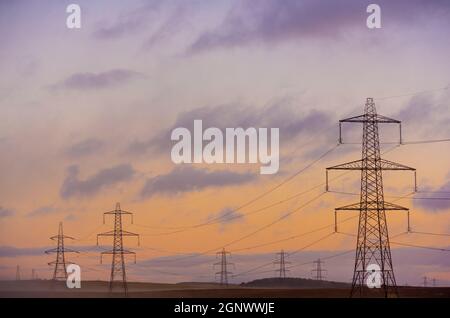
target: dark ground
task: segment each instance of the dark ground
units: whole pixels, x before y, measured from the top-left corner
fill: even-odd
[[[280,285],[280,279],[265,279],[256,281],[241,285],[231,285],[225,287],[212,283],[190,283],[168,284],[146,283],[129,283],[129,297],[150,298],[252,298],[347,298],[349,294],[349,287],[346,283],[318,282],[320,286],[312,287],[311,284],[315,281],[300,279],[288,279]],[[108,293],[108,283],[103,281],[90,281],[82,282],[81,289],[67,289],[62,282],[55,284],[47,280],[40,280],[36,281],[0,281],[0,298],[15,297],[50,298],[82,298],[123,297],[120,288],[113,294]],[[450,287],[431,287],[427,288],[419,287],[399,287],[399,296],[407,298],[450,298]],[[378,296],[373,293],[373,297]]]

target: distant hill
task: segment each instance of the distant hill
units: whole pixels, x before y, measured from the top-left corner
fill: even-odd
[[[352,286],[347,283],[340,282],[326,281],[325,280],[321,281],[311,279],[297,278],[262,278],[264,279],[259,279],[245,283],[241,283],[241,287],[252,287],[275,288],[306,288],[310,289],[317,288],[343,288],[347,289]]]

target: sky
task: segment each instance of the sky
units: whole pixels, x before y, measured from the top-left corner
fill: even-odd
[[[269,262],[282,249],[292,254],[290,275],[311,278],[312,261],[355,249],[355,237],[333,233],[334,208],[359,200],[357,196],[324,191],[325,168],[360,158],[361,126],[344,126],[344,144],[337,147],[339,119],[363,113],[366,97],[374,97],[378,113],[401,120],[404,141],[450,139],[450,77],[449,2],[417,0],[375,1],[381,8],[382,29],[366,28],[368,1],[286,0],[222,0],[76,1],[81,7],[82,29],[67,29],[66,24],[68,1],[22,1],[0,0],[0,108],[3,120],[0,129],[0,279],[14,279],[17,264],[26,278],[34,267],[41,278],[50,278],[52,256],[42,253],[55,245],[49,238],[57,233],[59,222],[64,222],[65,233],[76,239],[65,244],[82,252],[67,257],[82,266],[82,279],[108,279],[109,260],[99,265],[100,252],[112,244],[104,237],[96,247],[96,234],[112,229],[112,219],[101,216],[120,202],[123,209],[134,213],[134,221],[124,218],[125,230],[141,234],[140,247],[134,239],[125,239],[126,247],[137,252],[137,265],[129,264],[128,275],[131,280],[166,282],[214,280],[216,254],[224,246],[231,252],[236,274]],[[450,200],[436,200],[450,194],[449,143],[407,144],[397,147],[398,127],[380,127],[384,158],[417,168],[420,193],[412,195],[414,176],[407,172],[385,172],[385,197],[411,209],[411,228],[417,232],[450,233]],[[179,126],[192,129],[194,119],[202,119],[204,127],[276,127],[280,129],[280,171],[274,175],[261,175],[257,164],[172,164],[170,132]],[[449,237],[411,233],[392,238],[392,253],[397,282],[419,285],[423,276],[437,278],[438,284],[450,286],[449,252],[393,244],[398,243],[449,249]],[[351,280],[354,252],[324,260],[328,279],[342,281]],[[360,176],[356,171],[330,182],[332,191],[358,193]],[[388,212],[388,222],[391,237],[406,231],[406,215],[402,212]],[[341,232],[356,234],[358,217],[353,211],[338,218],[354,217],[339,225]],[[305,167],[309,167],[278,189],[239,209],[244,205]],[[271,274],[237,275],[232,281],[237,283]],[[302,234],[325,226],[329,227],[309,234]],[[262,270],[275,270],[270,264]],[[408,195],[401,200],[390,198]]]

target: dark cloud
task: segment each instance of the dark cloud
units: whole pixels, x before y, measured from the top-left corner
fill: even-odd
[[[12,210],[4,208],[0,206],[0,219],[8,217],[15,215],[15,212]]]
[[[154,137],[148,140],[138,140],[133,142],[128,148],[128,152],[132,154],[141,154],[145,153],[149,150],[153,150],[157,152],[167,152],[172,146],[172,142],[170,137],[173,129],[179,127],[186,127],[192,131],[194,120],[198,119],[202,120],[204,129],[211,127],[217,127],[223,131],[227,128],[233,127],[234,128],[241,127],[245,129],[250,127],[279,128],[281,143],[288,142],[302,133],[311,134],[320,127],[331,125],[332,119],[331,114],[315,110],[313,110],[303,114],[297,111],[298,106],[293,104],[289,99],[283,99],[263,108],[250,107],[238,104],[229,104],[210,107],[204,107],[198,108],[179,114],[174,124],[168,129],[161,132]]]
[[[55,246],[35,247],[25,247],[21,248],[12,246],[0,246],[0,257],[9,257],[32,256],[40,256],[44,255],[46,250],[49,250],[55,248]],[[102,246],[93,245],[91,246],[68,246],[71,250],[75,250],[81,252],[98,252],[108,247]]]
[[[227,207],[216,213],[213,213],[208,216],[207,221],[209,221],[218,220],[220,225],[220,230],[224,230],[226,225],[228,224],[245,221],[244,220],[244,214],[241,213],[232,208],[228,207]]]
[[[132,81],[143,77],[142,74],[134,71],[123,69],[115,69],[99,73],[92,73],[88,72],[82,73],[77,73],[73,74],[61,82],[54,85],[52,88],[57,89],[80,90],[90,90],[101,89],[105,88],[112,87]]]
[[[366,22],[367,17],[366,8],[372,1],[322,0],[286,0],[282,1],[274,0],[262,0],[258,1],[244,0],[236,2],[220,25],[211,31],[202,33],[192,44],[188,51],[193,53],[213,48],[242,46],[254,43],[276,43],[295,39],[299,40],[307,38],[321,39],[325,38],[330,39],[338,37],[349,29],[361,31],[367,31]],[[382,17],[384,25],[396,23],[405,23],[418,25],[419,21],[422,16],[434,21],[440,17],[445,22],[449,15],[450,5],[449,1],[403,0],[392,1],[380,0],[376,2],[382,9]],[[414,22],[409,18],[414,15]]]
[[[0,257],[9,257],[28,256],[32,256],[43,255],[46,249],[53,248],[51,247],[24,248],[19,248],[11,246],[0,246]]]
[[[424,209],[427,212],[445,212],[450,210],[450,175],[448,175],[446,183],[441,186],[436,188],[428,187],[421,187],[420,192],[414,197],[427,198],[429,199],[422,199],[414,200],[414,206]],[[438,198],[448,198],[448,200],[441,200]]]
[[[439,136],[445,136],[445,134],[450,133],[450,113],[447,100],[448,100],[449,94],[445,92],[443,95],[429,94],[422,94],[410,98],[404,106],[395,116],[404,123],[403,127],[405,131],[405,136],[415,136],[419,135],[430,136],[437,136],[439,140]]]
[[[28,216],[31,217],[43,216],[53,214],[59,212],[57,211],[59,210],[52,206],[45,206],[36,209],[29,213]]]
[[[159,0],[157,1],[152,1],[138,8],[120,14],[115,22],[100,27],[94,31],[93,35],[96,39],[103,40],[107,40],[121,38],[121,37],[133,34],[147,28],[149,23],[156,20],[159,12],[164,2]]]
[[[181,167],[177,167],[167,174],[154,177],[147,180],[141,192],[141,197],[150,197],[157,194],[174,195],[191,191],[198,191],[210,187],[217,187],[239,185],[247,183],[252,181],[256,178],[255,174],[249,173],[236,173],[224,170],[220,171],[211,171],[190,166],[183,166]]]
[[[78,217],[77,216],[73,214],[71,214],[67,215],[64,219],[66,221],[74,221],[78,219]]]
[[[70,166],[67,170],[68,174],[64,181],[60,190],[61,196],[65,199],[76,197],[87,197],[95,195],[101,190],[121,182],[130,180],[133,176],[135,172],[130,164],[122,164],[114,167],[101,170],[94,175],[84,180],[79,180],[79,169],[77,165]]]
[[[75,157],[75,158],[88,155],[93,154],[99,150],[104,146],[104,143],[100,140],[91,138],[76,143],[72,145],[66,150],[66,154],[70,157]]]

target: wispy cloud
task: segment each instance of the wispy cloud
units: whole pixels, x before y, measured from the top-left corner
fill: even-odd
[[[218,171],[211,171],[190,166],[185,166],[181,167],[177,167],[168,173],[148,179],[141,191],[141,196],[145,198],[150,197],[157,194],[172,195],[193,191],[198,191],[210,187],[219,187],[226,186],[241,185],[255,180],[256,175],[251,173],[236,173],[224,170]]]
[[[351,28],[351,31],[366,31],[365,21],[367,17],[366,9],[371,1],[321,0],[287,0],[283,1],[273,0],[264,0],[258,1],[244,0],[237,1],[221,24],[214,29],[203,33],[189,47],[188,52],[194,53],[210,49],[242,46],[257,43],[277,43],[289,40],[320,39],[335,39]],[[440,19],[445,21],[450,13],[450,6],[448,1],[402,0],[392,1],[380,0],[376,3],[382,6],[386,21],[395,21],[395,23],[417,23],[420,17],[424,16],[432,20]],[[415,17],[414,22],[410,21],[410,15]]]
[[[450,208],[450,200],[441,200],[438,198],[450,198],[448,194],[450,191],[450,173],[447,177],[448,181],[439,187],[434,188],[432,187],[423,187],[419,190],[422,191],[416,195],[416,197],[427,198],[423,200],[414,200],[414,206],[424,209],[425,211],[438,213],[439,212],[447,212]]]
[[[243,214],[230,207],[227,207],[215,213],[213,213],[208,216],[207,220],[210,221],[214,220],[218,220],[220,225],[220,230],[222,231],[225,229],[226,225],[230,224],[245,221],[244,214]]]
[[[43,216],[53,214],[58,212],[58,209],[53,206],[43,206],[32,211],[26,216],[31,217]]]
[[[157,18],[157,14],[165,1],[158,0],[156,1],[152,1],[144,5],[120,14],[115,21],[106,25],[103,25],[95,30],[93,34],[94,37],[99,40],[108,40],[120,38],[138,32],[143,29],[144,29],[153,21]]]
[[[58,83],[52,86],[53,89],[80,90],[91,90],[108,88],[127,83],[134,80],[145,77],[140,73],[131,70],[123,69],[114,69],[108,71],[97,73],[86,72],[84,73],[76,73],[71,75],[65,79]]]
[[[172,145],[170,137],[172,129],[179,127],[185,127],[189,129],[193,126],[194,120],[198,119],[203,120],[203,127],[216,127],[223,130],[229,127],[241,127],[245,129],[249,127],[258,127],[279,128],[280,134],[280,138],[283,142],[287,142],[301,134],[312,134],[314,130],[320,127],[330,125],[332,118],[331,114],[315,110],[305,113],[301,113],[297,111],[298,107],[291,99],[283,98],[265,107],[260,108],[238,104],[227,104],[215,106],[200,107],[180,114],[170,128],[162,131],[154,137],[148,140],[136,140],[129,145],[127,152],[133,154],[143,154],[150,150],[154,150],[157,152],[168,151]]]
[[[66,153],[69,157],[73,157],[76,158],[84,156],[93,154],[100,150],[104,145],[104,143],[100,140],[93,138],[89,138],[76,143],[70,146],[66,149]]]
[[[63,183],[60,190],[60,194],[65,200],[74,197],[89,197],[93,196],[103,189],[119,183],[131,180],[135,172],[131,165],[127,164],[122,164],[114,167],[101,170],[92,176],[84,180],[79,180],[79,167],[75,165],[71,166],[66,170],[68,174]]]
[[[7,209],[3,207],[0,206],[0,219],[8,217],[13,216],[15,215],[15,211],[11,210],[12,209]]]

